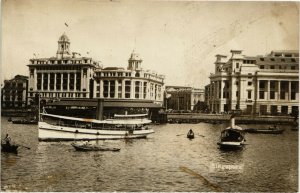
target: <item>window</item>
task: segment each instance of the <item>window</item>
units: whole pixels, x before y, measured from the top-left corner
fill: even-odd
[[[249,81],[248,84],[248,86],[251,86],[252,84],[253,83]]]
[[[296,62],[295,58],[293,58],[292,57],[291,62]]]
[[[273,58],[271,58],[271,61],[275,61],[275,59]]]
[[[259,91],[259,99],[264,99],[264,91]]]
[[[236,63],[236,68],[239,68],[239,63]]]
[[[270,69],[275,69],[274,65],[272,65],[271,64]]]
[[[275,99],[275,91],[270,91],[270,99]]]
[[[264,58],[260,58],[260,61],[264,61]]]
[[[236,97],[239,97],[239,91],[236,91]]]
[[[266,67],[264,65],[260,65],[260,69],[264,69]]]
[[[294,70],[297,68],[295,66],[291,66],[291,69]]]
[[[252,91],[250,90],[248,90],[248,99],[251,99],[252,98],[251,94],[252,96]]]

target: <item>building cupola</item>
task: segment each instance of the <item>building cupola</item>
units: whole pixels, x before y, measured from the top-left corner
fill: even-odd
[[[57,58],[60,59],[64,58],[65,57],[70,57],[71,55],[69,50],[70,48],[70,41],[66,34],[65,33],[59,38],[58,43],[58,49],[56,55]]]
[[[128,61],[128,65],[127,69],[130,70],[141,70],[141,64],[142,60],[139,55],[140,54],[135,53],[134,49]]]

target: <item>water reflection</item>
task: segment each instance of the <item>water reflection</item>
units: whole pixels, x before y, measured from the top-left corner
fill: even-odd
[[[18,155],[1,153],[1,167],[2,189],[8,190],[39,191],[124,191],[128,192],[135,191],[183,191],[187,192],[192,191],[200,192],[211,191],[296,191],[298,184],[298,134],[288,130],[289,126],[281,126],[286,128],[286,132],[282,135],[277,136],[271,135],[262,135],[246,134],[247,144],[241,151],[233,151],[229,152],[218,149],[217,143],[222,129],[226,127],[226,124],[212,125],[204,123],[194,124],[172,124],[153,126],[156,132],[147,139],[110,140],[97,142],[113,147],[121,148],[121,152],[78,152],[71,146],[72,142],[50,143],[37,141],[37,126],[24,127],[20,125],[13,125],[2,119],[3,130],[2,134],[9,133],[11,137],[22,144],[32,148],[29,150],[21,149]],[[186,134],[190,128],[196,134],[193,140],[187,139]]]

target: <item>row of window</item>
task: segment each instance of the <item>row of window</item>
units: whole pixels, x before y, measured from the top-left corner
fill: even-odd
[[[32,60],[32,64],[82,64],[93,63],[93,61],[91,60],[50,60],[44,61]]]
[[[62,93],[58,93],[46,92],[44,93],[40,93],[41,97],[44,97],[57,98],[55,97],[60,98],[71,98],[69,97],[73,98],[71,97],[82,98],[80,97],[86,98],[87,96],[87,94],[85,93],[68,93],[66,92]],[[30,93],[29,96],[32,97],[34,96],[34,93]]]
[[[274,65],[259,65],[259,68],[262,69],[275,69],[286,70],[290,70],[288,69],[293,70],[299,70],[298,66],[293,66],[295,65],[289,66]]]

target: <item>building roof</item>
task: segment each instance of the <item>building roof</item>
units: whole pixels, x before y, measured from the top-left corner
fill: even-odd
[[[60,36],[59,41],[66,42],[70,42],[69,38],[68,37],[65,33],[64,31],[63,35]]]
[[[104,101],[103,106],[106,107],[110,107],[137,108],[161,108],[161,105],[153,103],[154,102],[138,101],[128,101],[130,100],[124,101],[125,100],[120,100],[118,101]],[[98,102],[95,100],[60,100],[62,101],[57,101],[50,103],[46,104],[49,106],[67,106],[86,107],[97,107]]]

